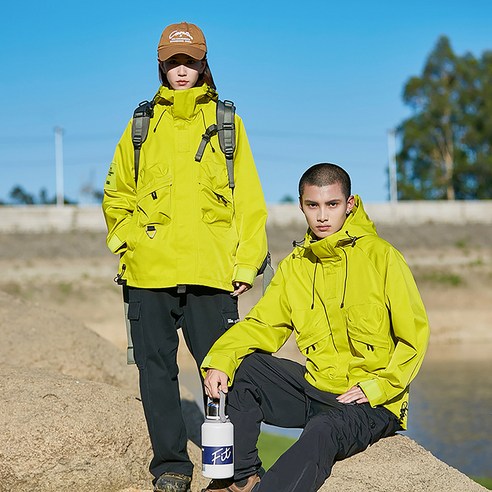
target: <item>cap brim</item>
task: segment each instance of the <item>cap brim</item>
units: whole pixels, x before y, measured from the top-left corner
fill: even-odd
[[[202,49],[195,46],[183,44],[179,43],[174,45],[158,47],[158,61],[164,61],[170,58],[175,55],[180,54],[184,54],[188,55],[197,60],[201,60],[206,56],[206,51]]]

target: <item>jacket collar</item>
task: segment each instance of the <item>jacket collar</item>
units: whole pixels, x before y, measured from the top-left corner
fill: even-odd
[[[174,90],[164,86],[160,87],[154,99],[155,103],[168,106],[167,110],[175,118],[190,120],[199,112],[201,104],[207,103],[212,99],[217,100],[217,92],[207,85],[203,84],[202,86],[197,86],[189,89],[181,90]]]
[[[369,218],[364,209],[361,198],[357,195],[354,196],[354,206],[350,214],[345,221],[342,228],[338,232],[318,241],[312,232],[309,228],[305,237],[304,246],[306,250],[310,250],[320,259],[338,258],[339,254],[336,252],[336,248],[351,246],[353,247],[360,238],[369,235],[377,235],[376,229],[373,222]]]

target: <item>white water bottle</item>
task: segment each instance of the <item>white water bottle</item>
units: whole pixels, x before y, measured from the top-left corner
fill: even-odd
[[[225,395],[221,390],[219,403],[209,398],[207,405],[205,422],[202,425],[202,473],[205,477],[212,478],[228,478],[233,476],[234,472],[234,446],[233,425],[225,414]]]

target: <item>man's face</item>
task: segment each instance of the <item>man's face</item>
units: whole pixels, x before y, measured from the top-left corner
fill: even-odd
[[[327,237],[339,231],[342,227],[345,221],[347,215],[352,209],[354,205],[354,197],[351,195],[347,200],[343,193],[340,183],[335,183],[327,186],[305,185],[300,200],[300,208],[304,214],[311,231],[320,239]]]
[[[177,54],[162,63],[168,81],[172,89],[177,90],[182,90],[194,87],[200,75],[203,71],[205,67],[205,62],[202,60],[197,60],[185,54]]]

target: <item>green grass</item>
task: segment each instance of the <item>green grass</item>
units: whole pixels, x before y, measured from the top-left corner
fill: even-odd
[[[273,465],[280,455],[284,453],[297,439],[292,438],[269,433],[261,432],[258,442],[258,448],[261,460],[262,460],[264,469],[267,470]],[[488,489],[492,491],[492,478],[478,477],[470,477],[476,482]]]
[[[264,469],[266,470],[271,467],[281,454],[283,454],[297,439],[292,438],[269,433],[261,432],[258,442],[258,446],[259,454],[263,464]]]
[[[451,286],[454,287],[461,285],[463,283],[463,279],[459,275],[447,272],[437,271],[429,272],[423,275],[422,278],[424,281]]]
[[[490,490],[492,490],[492,478],[478,477],[471,477],[474,481],[478,483],[484,487]]]

